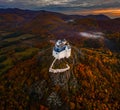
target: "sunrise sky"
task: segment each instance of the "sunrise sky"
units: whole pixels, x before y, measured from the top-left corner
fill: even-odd
[[[81,15],[94,14],[104,14],[114,18],[116,17],[120,17],[120,0],[0,0],[0,8],[18,8],[23,9],[40,10],[46,10],[60,12],[68,14],[77,14]]]

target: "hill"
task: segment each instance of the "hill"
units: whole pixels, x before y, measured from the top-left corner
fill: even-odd
[[[116,110],[120,108],[119,101],[120,103],[120,91],[119,87],[120,71],[120,18],[112,19],[104,15],[90,15],[86,16],[78,15],[67,15],[59,13],[46,11],[43,10],[39,11],[26,10],[16,9],[0,9],[0,110],[20,110],[18,109],[25,110],[77,110]],[[72,51],[71,55],[67,60],[67,58],[59,60],[55,63],[54,68],[63,68],[66,63],[70,65],[70,70],[62,73],[53,73],[49,72],[49,68],[54,59],[52,55],[52,50],[54,46],[57,39],[65,39],[70,43]]]

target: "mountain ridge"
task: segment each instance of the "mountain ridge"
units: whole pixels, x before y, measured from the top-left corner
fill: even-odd
[[[36,20],[38,15],[38,18],[41,14],[42,17],[43,15],[45,19],[49,19],[47,20],[51,19],[52,20],[51,16],[52,18],[52,15],[54,19],[56,17],[58,18],[65,21],[65,22],[68,21],[68,22],[72,20],[74,21],[75,20],[79,20],[88,19],[92,20],[92,19],[97,21],[98,23],[99,24],[99,23],[102,24],[102,22],[105,22],[107,25],[107,22],[113,22],[112,25],[117,24],[115,23],[119,21],[116,19],[120,19],[118,18],[114,19],[110,19],[108,16],[100,14],[101,15],[85,15],[87,16],[79,15],[68,15],[56,12],[52,12],[43,10],[38,11],[32,10],[24,10],[16,8],[11,8],[7,9],[0,9],[0,17],[1,29],[6,29],[4,28],[5,26],[3,25],[7,25],[9,28],[10,30],[10,28],[15,29],[17,28],[20,29],[21,24],[23,28],[24,27],[24,23],[26,24],[29,20],[31,23],[33,19],[34,22],[35,18]],[[19,21],[18,19],[18,22],[16,18],[15,20],[16,17],[22,19],[22,21]],[[108,29],[108,27],[104,25],[106,29],[107,27]],[[35,22],[37,23],[33,25],[35,25],[39,23]],[[11,20],[13,21],[15,22],[11,22]],[[43,18],[39,18],[41,19],[43,19]],[[101,28],[103,27],[98,27]],[[47,17],[49,18],[46,18]],[[100,25],[101,26],[103,25]]]
[[[59,12],[48,11],[44,10],[29,10],[27,9],[25,10],[17,8],[8,8],[6,9],[0,8],[0,13],[5,13],[3,14],[8,13],[12,13],[10,14],[14,13],[15,15],[15,13],[19,14],[20,13],[36,13],[47,12],[51,13],[64,15],[68,16],[73,17],[84,18],[89,17],[93,18],[91,17],[96,18],[98,17],[100,19],[99,17],[104,17],[102,18],[111,19],[107,16],[102,14],[94,15],[76,15],[72,14],[74,15],[69,14],[69,16],[68,14],[64,14]]]

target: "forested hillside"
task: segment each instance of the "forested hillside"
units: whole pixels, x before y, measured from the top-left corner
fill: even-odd
[[[14,9],[8,10],[2,9],[0,12],[0,110],[119,110],[120,106],[120,40],[120,18],[112,19],[104,15],[91,15],[87,16],[67,15],[62,14],[53,12],[41,11],[34,11]],[[65,39],[70,43],[72,51],[70,58],[66,58],[56,62],[54,68],[60,68],[64,67],[67,62],[70,66],[70,70],[62,73],[50,73],[49,68],[54,58],[52,55],[52,50],[55,44],[58,39]]]

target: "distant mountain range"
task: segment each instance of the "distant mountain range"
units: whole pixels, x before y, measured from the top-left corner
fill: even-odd
[[[0,9],[0,30],[7,31],[16,31],[24,33],[30,33],[39,35],[44,36],[44,35],[47,36],[51,35],[56,37],[54,38],[67,38],[74,39],[74,40],[76,43],[78,38],[79,40],[80,36],[79,33],[82,32],[100,32],[105,33],[105,36],[115,41],[119,46],[119,41],[120,23],[120,18],[112,19],[107,16],[103,15],[89,15],[85,16],[79,15],[66,15],[61,13],[45,11],[43,10],[37,11],[27,10],[23,10],[15,8],[13,9]],[[102,44],[103,46],[104,42],[105,41],[100,42],[100,46]],[[111,44],[107,42],[107,44],[111,45]],[[115,49],[114,47],[111,48]],[[91,44],[90,42],[89,44]],[[111,47],[110,45],[109,47]],[[81,41],[82,43],[82,40]]]
[[[112,19],[111,20],[108,16],[102,15],[89,15],[85,16],[79,15],[67,15],[59,13],[46,11],[42,10],[38,11],[27,10],[23,10],[15,8],[11,9],[13,8],[10,8],[6,9],[0,9],[0,29],[7,29],[7,27],[11,28],[12,29],[18,28],[25,25],[26,26],[27,24],[25,23],[31,23],[33,28],[34,25],[41,25],[41,22],[34,19],[38,19],[40,20],[44,18],[44,21],[49,19],[49,21],[54,22],[55,22],[55,19],[59,19],[59,22],[58,23],[62,21],[66,21],[73,20],[82,21],[86,20],[90,22],[94,21],[98,24],[100,28],[102,27],[107,30],[115,30],[113,29],[114,27],[116,31],[116,27],[119,31],[120,27],[119,27],[120,22],[120,18]],[[32,23],[32,22],[37,23],[35,24]],[[76,24],[79,25],[83,25],[81,24]],[[109,27],[108,25],[109,22]],[[87,21],[86,23],[88,23]],[[84,25],[86,25],[85,23]],[[29,28],[31,28],[30,26]],[[35,21],[37,22],[34,22]]]
[[[55,12],[51,12],[43,10],[38,11],[28,10],[24,10],[16,8],[9,8],[5,9],[0,9],[0,14],[9,14],[7,13],[11,14],[15,14],[22,15],[27,14],[28,16],[28,14],[32,16],[32,15],[45,13],[46,12],[50,13],[55,14],[64,19],[69,19],[72,18],[70,19],[79,18],[92,18],[100,20],[106,20],[111,19],[109,17],[102,14],[98,15],[89,15],[85,16],[81,15],[67,15]]]
[[[120,18],[112,19],[111,20],[108,16],[102,15],[89,15],[85,16],[79,15],[67,15],[59,13],[46,11],[42,10],[38,11],[27,10],[23,10],[15,8],[12,9],[10,8],[6,9],[0,9],[0,29],[4,30],[8,30],[31,31],[36,33],[40,33],[40,31],[48,31],[53,32],[57,30],[59,27],[59,29],[66,30],[67,28],[68,31],[72,29],[73,31],[80,30],[81,27],[86,30],[95,30],[112,31],[120,31]],[[52,25],[52,29],[51,27]]]
[[[38,11],[28,10],[23,10],[15,8],[10,8],[6,9],[0,9],[0,29],[5,30],[15,30],[19,29],[19,31],[31,31],[36,33],[40,33],[41,30],[43,32],[50,31],[54,32],[53,31],[57,32],[58,26],[60,31],[60,29],[65,30],[70,30],[71,32],[71,28],[74,32],[76,29],[79,30],[79,28],[82,28],[86,30],[94,30],[99,29],[97,30],[112,31],[120,31],[120,18],[112,19],[111,19],[107,16],[100,14],[102,15],[89,15],[85,16],[79,15],[67,15],[59,13],[46,11],[42,10]],[[62,22],[62,26],[61,24]],[[74,22],[71,22],[72,21]]]

